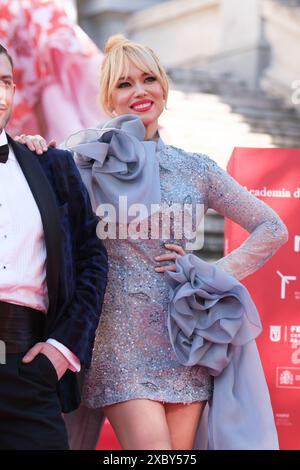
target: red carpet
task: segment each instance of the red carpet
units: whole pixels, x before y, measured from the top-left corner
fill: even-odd
[[[98,443],[97,449],[100,450],[120,450],[122,449],[109,422],[107,419],[106,419],[102,429],[101,436]]]

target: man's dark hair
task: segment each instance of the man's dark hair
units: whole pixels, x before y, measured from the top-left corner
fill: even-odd
[[[13,70],[13,66],[14,67],[12,58],[9,54],[6,48],[0,44],[0,54],[2,54],[6,55],[12,67]]]

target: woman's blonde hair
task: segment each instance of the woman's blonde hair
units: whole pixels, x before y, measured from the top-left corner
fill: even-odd
[[[100,86],[100,101],[103,108],[108,114],[111,114],[111,98],[112,92],[116,84],[122,75],[126,78],[128,75],[130,61],[143,72],[153,74],[162,86],[165,102],[167,102],[169,87],[169,83],[167,75],[157,56],[151,48],[132,41],[120,34],[109,37],[105,47],[105,57],[102,64]]]

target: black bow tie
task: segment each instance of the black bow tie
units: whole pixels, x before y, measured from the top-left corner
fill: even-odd
[[[8,144],[7,144],[0,146],[0,163],[6,163],[8,159],[9,152],[9,148]]]

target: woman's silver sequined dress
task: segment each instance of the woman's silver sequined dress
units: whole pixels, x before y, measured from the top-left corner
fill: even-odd
[[[179,364],[170,345],[166,324],[169,289],[163,274],[155,272],[154,268],[158,265],[153,258],[166,251],[163,245],[167,240],[151,239],[150,233],[148,239],[134,240],[130,239],[108,240],[104,241],[109,257],[109,279],[99,326],[97,331],[91,367],[87,372],[82,394],[83,404],[94,408],[134,399],[143,398],[172,403],[187,403],[209,399],[212,393],[212,379],[204,368],[198,366],[184,367]],[[204,204],[204,212],[211,208],[235,221],[250,232],[250,236],[242,246],[217,262],[218,266],[240,279],[255,271],[276,251],[286,237],[286,229],[276,214],[267,206],[251,195],[236,182],[212,160],[205,155],[188,153],[159,141],[156,155],[159,160],[162,202],[185,204]],[[175,240],[171,233],[170,241],[184,246],[184,240]]]

